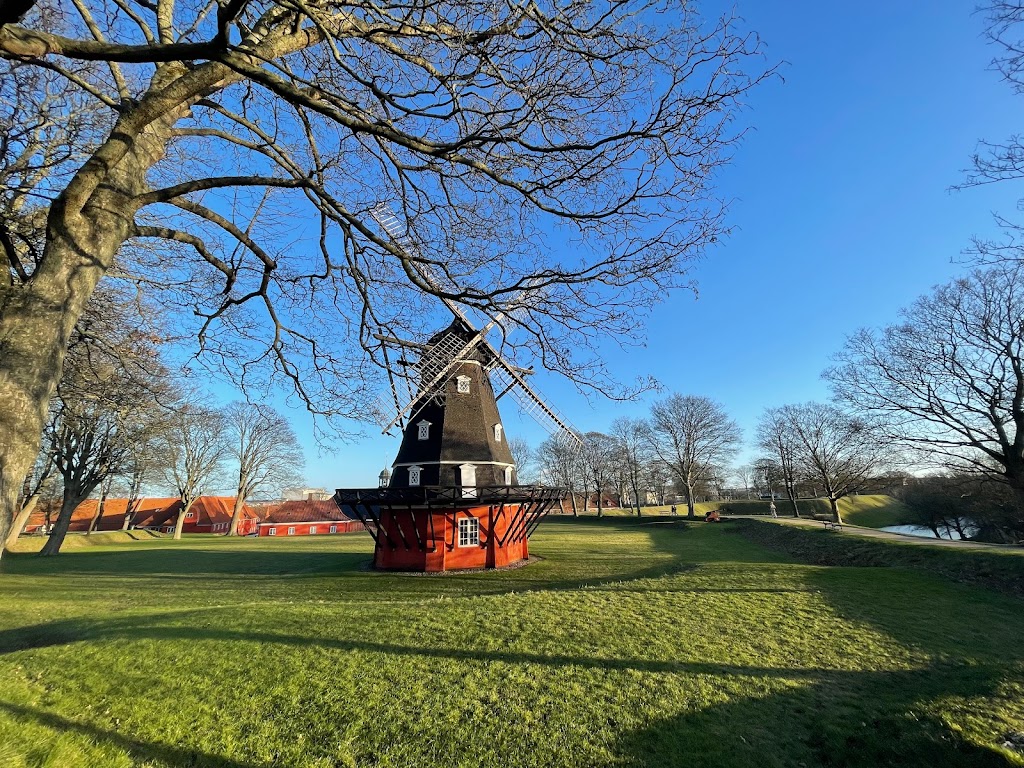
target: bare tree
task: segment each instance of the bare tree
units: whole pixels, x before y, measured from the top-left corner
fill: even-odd
[[[800,518],[797,496],[797,460],[798,440],[783,410],[779,408],[768,408],[763,412],[756,429],[758,447],[767,452],[777,462],[781,475],[781,480],[791,505],[795,517]]]
[[[630,492],[633,504],[637,512],[638,517],[642,515],[642,502],[641,491],[647,492],[643,477],[652,457],[650,430],[647,424],[641,419],[623,416],[613,420],[610,429],[611,436],[615,443],[615,454],[620,472]]]
[[[527,441],[520,436],[508,438],[508,446],[516,466],[516,477],[521,484],[528,482],[533,474],[533,466],[535,453]]]
[[[667,487],[671,481],[671,472],[664,462],[659,459],[651,447],[651,456],[644,468],[643,479],[644,487],[654,493],[662,507],[666,504]]]
[[[581,491],[585,493],[586,486],[582,466],[581,453],[578,443],[561,434],[546,439],[537,449],[537,458],[542,479],[551,484],[565,489],[569,496],[573,515],[578,516],[577,496]]]
[[[652,405],[650,423],[653,449],[661,461],[670,468],[678,488],[686,489],[688,517],[694,517],[694,495],[698,487],[708,482],[720,466],[728,464],[740,441],[740,430],[736,422],[729,418],[723,407],[709,398],[689,395],[674,394]]]
[[[230,449],[230,454],[238,464],[238,478],[236,496],[228,535],[237,535],[242,510],[247,499],[259,490],[273,487],[280,488],[301,483],[301,475],[304,464],[302,449],[290,424],[270,406],[239,401],[230,404],[224,411],[225,438]]]
[[[726,229],[711,181],[738,135],[731,127],[740,98],[766,73],[744,74],[743,65],[760,54],[757,37],[737,32],[732,17],[705,24],[690,6],[663,1],[560,4],[470,0],[456,4],[339,4],[322,0],[228,0],[215,4],[160,0],[81,0],[70,5],[40,0],[22,22],[4,5],[0,22],[0,58],[61,76],[65,89],[102,111],[101,129],[48,171],[48,182],[35,188],[47,222],[36,262],[4,242],[9,278],[0,285],[0,334],[7,348],[0,360],[0,525],[5,526],[32,461],[72,328],[100,278],[111,275],[164,285],[160,299],[181,312],[181,330],[196,333],[204,362],[245,383],[282,379],[317,412],[343,416],[364,415],[368,359],[383,362],[379,337],[421,327],[433,294],[523,325],[519,349],[548,367],[600,388],[612,386],[588,341],[610,333],[633,339],[640,315],[629,308],[686,281],[685,265]],[[394,203],[402,231],[386,235],[370,215],[382,203]],[[574,241],[572,249],[554,248],[545,232],[558,222]],[[309,230],[294,231],[299,205],[312,212]],[[125,246],[143,241],[161,245],[146,251]]]
[[[599,432],[589,432],[584,435],[583,444],[578,453],[584,478],[585,512],[589,504],[590,492],[595,493],[598,519],[603,517],[605,491],[612,485],[616,474],[616,443],[610,436]]]
[[[51,404],[47,438],[56,468],[62,478],[63,496],[57,520],[40,554],[47,556],[59,553],[76,507],[99,486],[104,490],[101,506],[108,488],[107,481],[124,470],[135,442],[146,429],[146,420],[157,398],[167,392],[166,372],[159,360],[157,349],[149,338],[137,328],[120,325],[95,307],[82,317],[74,331],[56,398]],[[98,300],[110,297],[98,292],[93,297]]]
[[[43,556],[57,555],[64,541],[74,510],[102,483],[119,468],[126,455],[131,416],[101,400],[92,398],[72,398],[61,395],[55,409],[49,438],[53,446],[54,463],[63,480],[63,497],[58,517],[47,541],[39,553]]]
[[[1024,8],[1019,0],[994,0],[981,7],[986,16],[986,34],[989,40],[998,50],[992,62],[993,66],[1017,94],[1024,94]],[[1017,134],[1000,142],[982,141],[972,158],[973,170],[966,179],[964,186],[968,186],[1024,178],[1024,135]]]
[[[733,476],[745,490],[746,497],[749,501],[751,497],[751,491],[753,483],[754,468],[750,463],[739,465],[733,470]]]
[[[902,312],[901,322],[877,332],[865,329],[851,337],[837,359],[838,364],[825,373],[840,398],[853,407],[876,416],[889,439],[916,450],[920,462],[936,462],[954,472],[985,474],[1008,484],[1024,510],[1024,323],[1020,307],[1024,306],[1024,264],[1007,261],[938,287]]]
[[[181,539],[183,525],[198,497],[221,477],[224,458],[230,449],[226,437],[227,426],[223,412],[203,405],[193,396],[189,396],[176,407],[170,418],[174,428],[165,435],[160,448],[163,457],[165,480],[175,489],[180,501],[173,538]]]
[[[842,523],[842,518],[838,506],[838,499],[862,491],[890,460],[890,452],[876,429],[870,427],[864,418],[851,415],[832,405],[811,402],[805,404],[784,406],[778,410],[795,439],[795,463],[798,473],[813,477],[822,484],[825,497],[829,500],[834,521]]]

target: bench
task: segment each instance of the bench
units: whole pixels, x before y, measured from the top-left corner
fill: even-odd
[[[824,520],[823,523],[825,530],[842,530],[842,523],[837,522],[828,520]]]

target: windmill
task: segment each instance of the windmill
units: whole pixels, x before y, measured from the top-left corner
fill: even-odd
[[[400,428],[402,439],[386,488],[339,489],[334,497],[344,511],[362,520],[374,536],[376,567],[415,570],[444,570],[507,565],[528,558],[527,539],[546,512],[562,497],[561,489],[520,485],[496,403],[507,394],[551,435],[561,435],[570,445],[581,446],[580,434],[524,380],[532,372],[509,363],[486,337],[508,316],[493,317],[478,328],[456,302],[440,297],[453,316],[451,324],[421,343],[380,335],[394,405],[379,403],[378,414],[384,433]],[[410,256],[422,280],[442,294],[441,286],[387,205],[373,210],[373,217],[396,246]],[[387,354],[388,347],[402,351],[396,370]]]

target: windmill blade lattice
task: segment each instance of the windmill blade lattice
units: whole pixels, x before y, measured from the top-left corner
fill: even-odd
[[[507,363],[485,337],[488,332],[508,318],[521,325],[529,307],[522,303],[509,312],[496,315],[478,332],[458,303],[439,295],[441,300],[473,336],[468,340],[450,331],[431,343],[430,348],[422,353],[416,366],[419,377],[419,389],[406,400],[394,392],[397,415],[390,419],[380,419],[385,433],[402,420],[419,405],[442,396],[448,383],[457,371],[457,364],[478,347],[485,347],[489,358],[486,368],[497,391],[511,394],[522,412],[530,416],[551,435],[564,434],[578,451],[584,444],[579,432],[554,407],[550,405],[531,388],[517,369]],[[409,255],[417,258],[412,265],[426,283],[441,291],[441,284],[435,274],[419,255],[419,250],[400,219],[387,204],[382,203],[370,211],[371,215],[397,247]]]
[[[489,372],[497,391],[509,393],[516,402],[521,411],[535,420],[549,435],[554,436],[561,434],[566,436],[577,450],[582,447],[583,442],[579,432],[559,411],[542,398],[526,383],[522,376],[506,364],[503,360],[499,360],[499,364]]]

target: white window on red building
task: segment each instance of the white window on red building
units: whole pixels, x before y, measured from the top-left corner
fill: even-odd
[[[268,535],[272,536],[276,536],[277,531],[276,527],[270,527],[268,531]]]
[[[310,526],[309,530],[309,534],[314,536],[317,532],[317,527],[315,526]]]
[[[288,535],[294,535],[296,530],[294,526],[292,526],[288,528]]]
[[[330,527],[330,533],[337,533],[337,525],[333,525],[331,526]]]
[[[475,518],[470,517],[466,518],[460,518],[458,522],[458,538],[460,547],[478,546],[480,542],[479,529],[479,521]]]
[[[193,519],[195,516],[194,512],[189,512],[185,514],[186,519]]]

